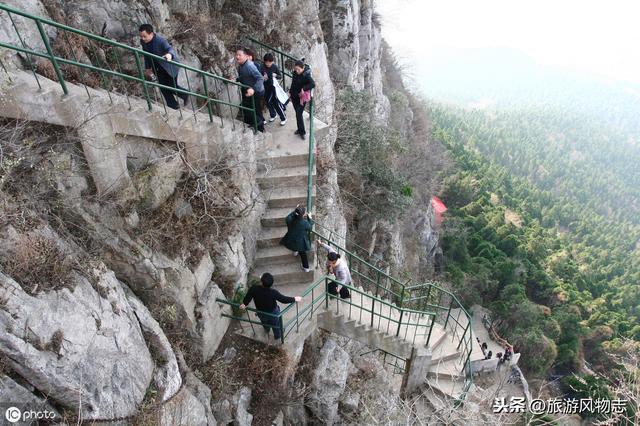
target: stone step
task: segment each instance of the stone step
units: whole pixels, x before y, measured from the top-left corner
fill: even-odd
[[[258,249],[256,256],[255,263],[256,267],[281,264],[296,263],[300,263],[299,257],[295,257],[291,251],[282,246],[278,245]],[[310,250],[307,254],[310,264],[313,264],[315,257],[315,252]]]
[[[263,228],[260,232],[258,236],[257,243],[258,249],[264,248],[277,247],[279,246],[280,241],[287,232],[287,227],[279,226],[281,227],[277,227]]]
[[[307,284],[314,281],[315,272],[304,272],[301,268],[300,262],[296,263],[279,265],[272,265],[256,267],[251,275],[254,277],[258,278],[265,272],[270,272],[274,277],[275,285],[277,288],[277,284]]]
[[[258,173],[257,180],[261,188],[265,189],[274,188],[298,186],[303,186],[308,184],[308,166],[301,166],[282,168],[263,168],[266,169]],[[312,172],[312,182],[315,183],[315,168]]]
[[[306,205],[307,201],[307,186],[294,186],[296,187],[284,188],[276,188],[265,191],[265,196],[268,200],[267,205],[269,209],[274,208],[288,208],[292,210],[298,205]],[[315,186],[314,185],[312,195],[312,200],[315,200],[316,192]]]
[[[459,358],[449,360],[437,362],[433,362],[429,367],[427,375],[429,377],[435,378],[458,379],[464,377],[464,365],[461,363]]]
[[[429,377],[427,379],[427,385],[437,392],[447,397],[456,399],[461,395],[464,388],[464,380],[453,380],[448,378],[442,377],[437,378]]]
[[[264,227],[278,227],[285,226],[286,222],[285,221],[287,215],[294,210],[291,208],[268,208],[261,219],[261,225]]]

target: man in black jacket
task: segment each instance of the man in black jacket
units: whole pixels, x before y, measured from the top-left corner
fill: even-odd
[[[149,79],[155,71],[159,84],[176,88],[182,90],[186,90],[177,84],[178,79],[179,69],[173,62],[179,63],[176,52],[167,40],[159,35],[154,33],[153,27],[149,24],[142,24],[139,28],[139,32],[142,49],[146,52],[163,57],[167,60],[162,60],[150,57],[145,55],[144,59],[145,63],[145,74]],[[179,105],[173,94],[181,98],[186,106],[189,96],[185,93],[181,93],[165,88],[161,88],[160,90],[169,108],[178,109]]]
[[[301,97],[304,92],[310,92],[315,87],[315,83],[312,77],[310,68],[301,61],[296,61],[294,68],[291,85],[289,89],[289,94],[291,102],[296,112],[297,128],[295,132],[303,141],[306,137],[306,134],[303,117],[303,113],[306,102],[301,102]]]
[[[285,108],[277,97],[276,90],[274,83],[274,79],[281,79],[282,75],[278,67],[274,62],[274,57],[272,53],[266,53],[263,58],[263,63],[259,68],[259,70],[263,76],[265,91],[264,99],[270,114],[269,122],[273,122],[277,115],[280,119],[280,125],[283,126],[286,124],[286,119]]]
[[[289,304],[295,302],[299,302],[303,299],[300,296],[292,297],[285,296],[276,290],[271,288],[275,278],[269,273],[264,273],[261,277],[261,285],[255,285],[250,288],[239,308],[244,310],[248,304],[253,300],[257,310],[262,311],[257,314],[267,334],[272,327],[274,333],[274,337],[277,341],[280,338],[282,330],[282,323],[281,318],[277,315],[281,312],[277,302]]]

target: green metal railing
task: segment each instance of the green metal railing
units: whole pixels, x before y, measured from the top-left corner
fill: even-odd
[[[472,384],[471,354],[472,350],[472,318],[454,295],[433,283],[413,284],[410,279],[406,281],[391,277],[389,265],[381,259],[372,262],[368,250],[336,234],[330,229],[314,221],[314,228],[311,232],[312,236],[335,248],[348,261],[353,281],[353,285],[345,285],[326,275],[310,285],[303,295],[311,294],[313,300],[299,312],[297,305],[295,315],[285,323],[282,319],[293,305],[288,306],[279,314],[283,341],[291,330],[299,329],[300,323],[311,317],[321,307],[323,298],[326,309],[335,300],[336,311],[347,310],[347,316],[378,330],[414,343],[419,336],[425,336],[425,347],[430,343],[434,326],[437,319],[458,343],[457,349],[461,352],[458,358],[465,378],[463,392],[458,402],[462,401]],[[283,72],[283,87],[286,87],[286,77],[292,78],[292,65],[298,58],[248,36],[248,41],[254,51],[254,59],[260,61],[266,51],[273,53]],[[313,98],[309,106],[310,119],[307,206],[309,212],[312,208],[312,175],[314,163],[314,107]],[[351,299],[340,299],[328,292],[328,286],[331,281],[349,289],[351,293]],[[403,370],[396,355],[385,353],[385,357],[396,357],[394,368]],[[236,318],[243,322],[254,323],[247,312],[247,318]],[[344,247],[335,242],[345,240]]]
[[[293,75],[293,69],[295,62],[300,60],[304,62],[304,58],[297,58],[279,49],[258,40],[247,35],[245,44],[254,51],[254,62],[262,62],[264,54],[268,52],[272,53],[283,75],[282,82],[283,89],[287,92],[287,76],[291,82]],[[315,161],[315,149],[314,98],[312,95],[309,105],[309,133],[308,154],[307,199],[306,208],[308,212],[311,212],[313,207],[313,169]],[[310,65],[305,63],[310,69]]]
[[[410,281],[404,282],[393,277],[381,269],[368,263],[360,256],[342,246],[320,232],[317,228],[311,231],[313,236],[331,246],[348,261],[354,283],[369,292],[375,295],[374,303],[385,304],[391,303],[403,312],[426,314],[431,321],[426,330],[427,336],[426,341],[429,345],[435,321],[439,321],[447,331],[451,333],[452,339],[458,342],[457,348],[460,352],[459,362],[465,375],[464,390],[461,401],[472,384],[471,354],[473,349],[472,328],[472,319],[470,315],[455,295],[433,283],[426,283],[411,285]]]
[[[214,122],[214,115],[218,115],[224,127],[223,116],[228,115],[235,129],[235,118],[240,111],[246,122],[251,122],[255,132],[257,128],[255,100],[250,107],[234,100],[232,90],[237,91],[240,99],[242,89],[248,86],[184,64],[172,61],[179,73],[169,85],[147,80],[142,62],[145,57],[151,62],[153,73],[157,76],[157,65],[170,62],[164,58],[127,45],[44,18],[33,15],[0,3],[0,19],[5,21],[5,28],[13,28],[16,38],[13,43],[8,40],[0,40],[0,47],[12,50],[25,55],[28,66],[41,89],[39,75],[45,74],[58,81],[64,94],[69,95],[68,82],[81,84],[91,99],[93,87],[106,90],[112,103],[111,92],[125,95],[130,110],[131,106],[130,95],[146,99],[147,108],[151,111],[154,104],[161,105],[167,113],[167,107],[164,97],[157,94],[160,89],[169,90],[179,95],[188,95],[194,120],[197,120],[197,112],[206,109],[210,122]],[[20,24],[37,29],[42,43],[41,50],[29,47],[19,29]],[[178,81],[182,76],[188,88],[178,87]],[[38,57],[47,60],[51,67],[37,61]],[[56,34],[55,40],[49,38],[47,30]],[[6,70],[5,65],[0,62],[1,67]],[[182,109],[178,109],[182,118]]]
[[[285,91],[287,90],[287,76],[290,82],[293,76],[293,67],[296,61],[300,60],[304,62],[304,59],[295,57],[290,54],[270,45],[256,39],[248,35],[245,42],[246,46],[253,50],[254,54],[254,62],[258,62],[261,63],[265,53],[272,53],[277,64],[283,73],[282,86]]]

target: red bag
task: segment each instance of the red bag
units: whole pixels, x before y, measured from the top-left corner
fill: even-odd
[[[301,90],[300,95],[300,105],[304,105],[305,103],[310,101],[311,97],[311,91],[307,91]]]

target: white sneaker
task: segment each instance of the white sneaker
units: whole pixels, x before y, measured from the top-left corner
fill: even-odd
[[[286,125],[286,120],[287,119],[283,120],[280,122],[280,126],[282,126]]]
[[[297,257],[299,253],[296,251],[294,251],[293,254],[294,258],[296,255]]]
[[[307,273],[312,271],[310,270],[312,269],[307,268],[301,267],[303,271]]]
[[[269,118],[269,122],[271,122],[275,121],[275,117],[271,118]]]

